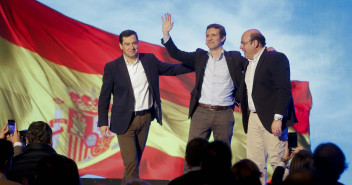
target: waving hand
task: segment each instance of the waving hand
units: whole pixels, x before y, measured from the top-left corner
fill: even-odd
[[[164,35],[164,37],[169,37],[169,32],[173,27],[174,22],[171,22],[171,14],[169,13],[165,13],[165,17],[162,16],[161,19],[162,17],[162,31]]]

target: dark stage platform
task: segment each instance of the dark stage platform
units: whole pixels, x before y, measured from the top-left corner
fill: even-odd
[[[122,179],[105,179],[87,178],[81,178],[82,184],[85,185],[121,185],[121,183]],[[166,185],[170,182],[167,180],[145,180],[148,182],[152,185]]]

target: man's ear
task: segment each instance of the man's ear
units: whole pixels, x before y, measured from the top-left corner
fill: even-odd
[[[258,48],[260,45],[259,41],[257,40],[252,41],[254,42],[256,48]]]
[[[120,48],[122,51],[122,45],[123,44],[119,43]]]
[[[226,37],[227,36],[223,36],[221,39],[221,43],[223,43],[225,41]]]

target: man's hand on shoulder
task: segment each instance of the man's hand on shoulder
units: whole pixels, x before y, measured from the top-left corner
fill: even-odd
[[[271,47],[266,47],[266,50],[269,51],[276,51],[275,48]]]

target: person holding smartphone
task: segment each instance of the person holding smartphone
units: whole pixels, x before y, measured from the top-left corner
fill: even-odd
[[[22,180],[28,180],[29,184],[34,184],[35,180],[35,171],[37,163],[41,158],[45,157],[50,155],[57,154],[55,150],[52,147],[52,130],[49,124],[42,121],[36,121],[32,122],[28,128],[27,137],[27,144],[23,151],[18,155],[13,158],[12,168],[9,172],[7,177],[10,180],[22,183]],[[14,134],[10,134],[10,138],[18,139],[19,142],[19,134],[17,130],[17,126],[15,123],[15,129]],[[14,137],[16,134],[16,138]]]
[[[0,132],[0,139],[8,139],[12,142],[14,149],[14,153],[13,157],[14,157],[22,153],[22,145],[23,145],[20,139],[20,135],[18,131],[17,130],[17,125],[15,121],[13,120],[9,120],[7,124],[5,124],[5,125]],[[11,122],[13,123],[10,123]]]
[[[15,130],[15,120],[8,120],[8,126],[10,135],[11,134],[13,134]]]
[[[275,169],[273,173],[271,181],[271,185],[279,185],[283,182],[285,174],[288,174],[303,168],[307,170],[310,170],[310,163],[311,163],[313,159],[313,155],[309,150],[305,150],[302,146],[298,146],[296,145],[294,148],[290,142],[290,137],[287,143],[286,141],[286,145],[284,154],[281,159],[281,160]],[[289,162],[292,158],[291,164],[289,166]],[[289,136],[293,134],[289,133]],[[297,143],[297,139],[296,142]]]

